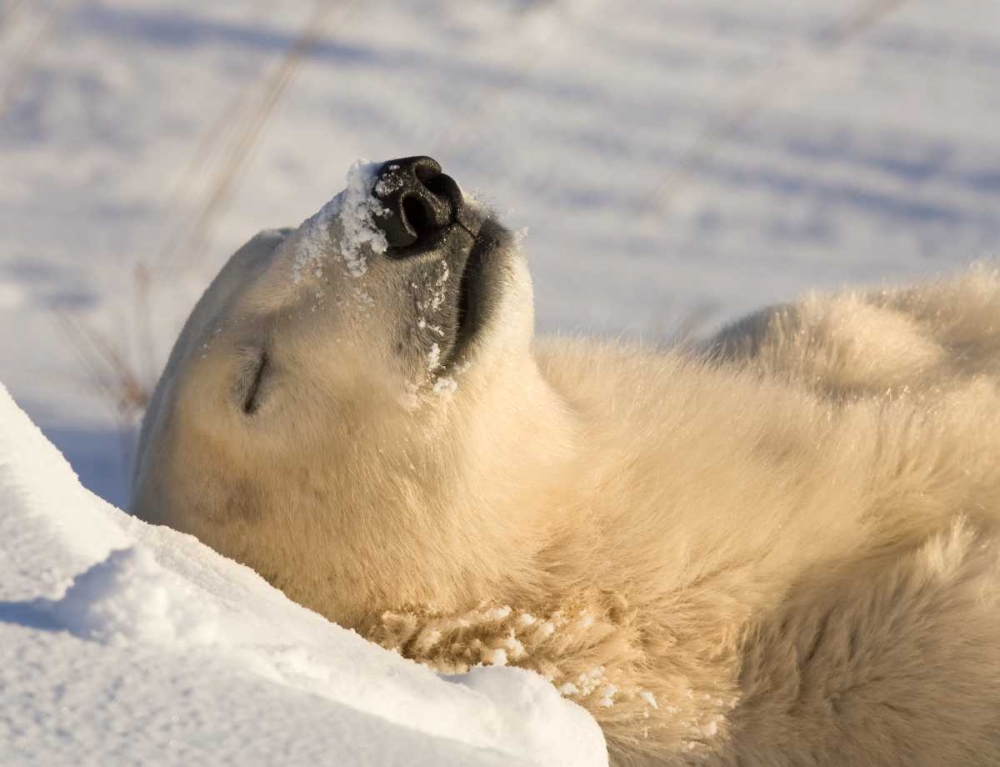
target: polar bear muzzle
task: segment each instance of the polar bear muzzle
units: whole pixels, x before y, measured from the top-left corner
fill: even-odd
[[[371,193],[382,209],[373,216],[373,222],[385,236],[388,247],[385,255],[390,261],[440,259],[450,262],[450,267],[461,275],[457,285],[457,294],[449,298],[455,309],[454,319],[438,346],[442,353],[437,362],[443,371],[464,357],[468,347],[485,325],[498,301],[499,280],[494,263],[514,244],[507,230],[491,215],[484,216],[467,205],[457,183],[443,172],[440,164],[428,156],[415,156],[386,161],[377,170]],[[434,299],[427,295],[419,295],[418,304],[425,304]]]

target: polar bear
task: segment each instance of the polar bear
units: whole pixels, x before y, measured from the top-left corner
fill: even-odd
[[[231,258],[197,305],[175,345],[145,417],[136,462],[132,508],[139,517],[185,531],[257,571],[294,600],[407,656],[447,671],[479,663],[510,663],[536,669],[602,724],[614,765],[984,765],[1000,763],[1000,276],[986,268],[912,288],[813,297],[754,315],[701,346],[662,351],[614,343],[533,337],[531,282],[516,237],[427,157],[352,168],[346,190],[298,228],[261,232]]]

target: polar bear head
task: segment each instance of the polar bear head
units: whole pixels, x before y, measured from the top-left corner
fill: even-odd
[[[456,183],[429,157],[417,157],[352,168],[346,189],[296,229],[263,231],[234,254],[199,301],[174,347],[145,417],[137,453],[131,508],[139,517],[189,532],[222,553],[250,565],[293,598],[345,624],[358,623],[371,605],[431,603],[447,609],[489,593],[533,556],[533,519],[564,451],[554,434],[562,409],[540,377],[531,352],[533,326],[530,278],[514,237],[486,207],[463,196]]]

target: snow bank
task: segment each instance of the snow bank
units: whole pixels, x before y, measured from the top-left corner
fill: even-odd
[[[582,709],[566,701],[538,675],[512,668],[482,668],[447,680],[374,645],[291,602],[248,569],[222,557],[188,536],[137,521],[83,490],[67,463],[0,386],[0,700],[0,764],[58,764],[315,763],[347,765],[607,765],[605,746],[597,725]]]

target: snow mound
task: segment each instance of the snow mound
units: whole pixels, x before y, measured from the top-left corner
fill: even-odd
[[[247,568],[222,557],[189,536],[140,522],[84,491],[67,463],[0,387],[0,691],[0,764],[197,763],[391,765],[542,765],[584,767],[607,764],[606,747],[597,724],[583,709],[565,700],[540,676],[514,668],[481,668],[447,679],[370,643],[290,601]]]
[[[133,640],[170,644],[209,643],[216,637],[215,606],[206,600],[199,600],[187,583],[175,577],[158,564],[148,549],[137,547],[115,550],[106,558],[77,577],[62,599],[45,605],[57,625],[80,637],[110,644],[120,644]]]

